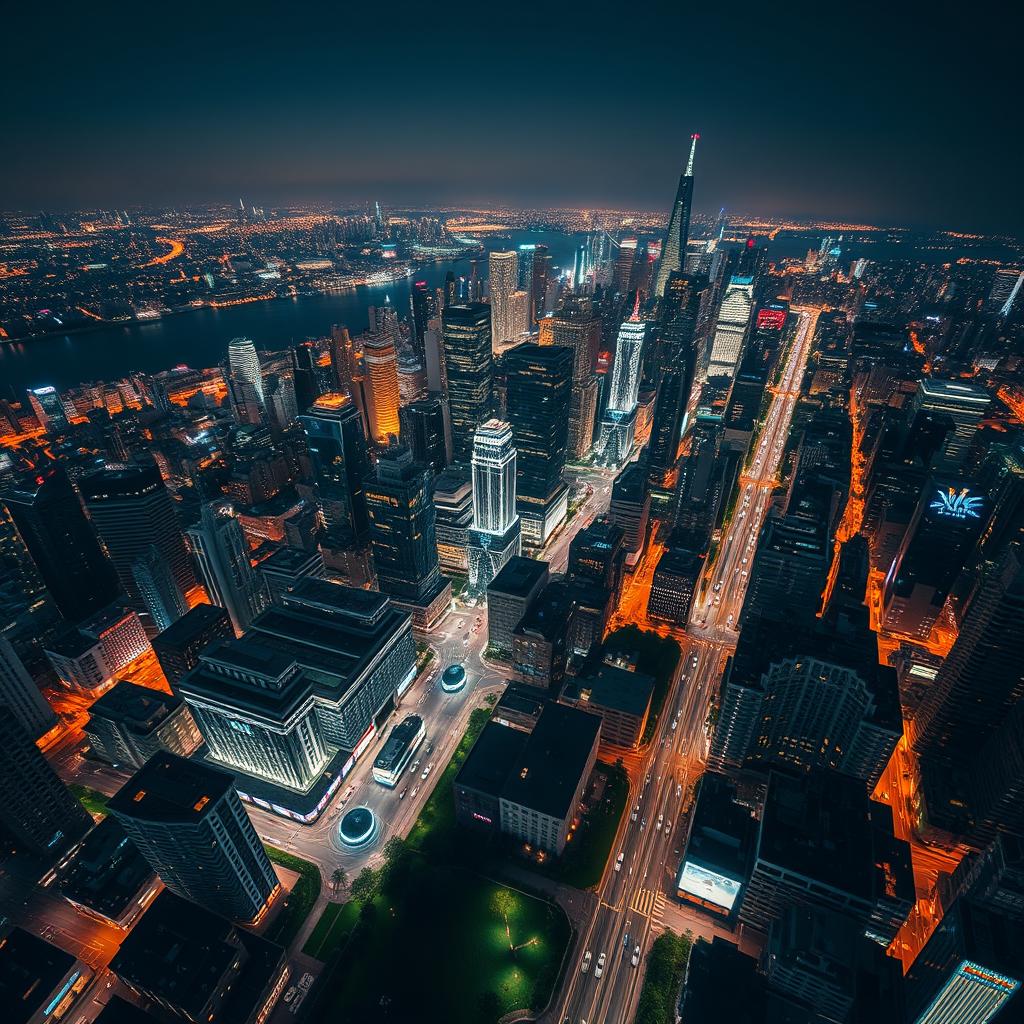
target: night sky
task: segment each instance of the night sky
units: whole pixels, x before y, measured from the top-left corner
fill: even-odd
[[[244,199],[259,206],[307,200],[400,204],[494,202],[668,208],[692,130],[700,131],[695,209],[860,219],[876,223],[1024,233],[1019,52],[1022,17],[1005,4],[715,4],[720,11],[695,13],[689,3],[660,4],[372,3],[350,10],[347,4],[192,4],[74,5],[21,4],[4,14],[0,208],[57,210],[80,205],[125,206]]]

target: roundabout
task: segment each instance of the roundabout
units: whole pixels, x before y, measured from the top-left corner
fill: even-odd
[[[358,806],[347,812],[341,819],[338,830],[340,840],[343,846],[351,850],[361,850],[373,845],[379,834],[379,826],[376,816],[368,807]]]
[[[444,692],[453,693],[460,691],[464,688],[466,681],[466,672],[464,668],[461,664],[452,664],[447,667],[442,674],[441,681],[441,687]]]

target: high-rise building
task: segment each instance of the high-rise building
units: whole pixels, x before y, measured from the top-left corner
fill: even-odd
[[[435,509],[433,501],[433,473],[427,465],[415,462],[411,450],[404,446],[392,446],[379,454],[376,467],[376,477],[365,485],[373,556],[379,590],[412,614],[414,628],[429,629],[451,604],[451,583],[440,573],[435,527]]]
[[[317,549],[311,551],[295,547],[282,547],[260,562],[259,571],[266,582],[271,601],[279,601],[282,594],[294,588],[300,580],[307,578],[323,578],[325,574],[325,566],[322,553]]]
[[[530,243],[518,245],[517,290],[527,293],[527,331],[536,320],[534,298],[534,284],[536,273],[536,258],[538,254],[538,245]]]
[[[623,529],[623,548],[627,566],[637,565],[646,543],[650,512],[650,494],[645,467],[637,461],[629,465],[614,482],[609,510],[610,521]]]
[[[107,467],[82,479],[78,485],[85,505],[116,570],[123,590],[138,610],[146,609],[146,601],[135,573],[135,563],[153,548],[166,565],[180,594],[185,594],[196,584],[174,503],[155,461],[125,466]]]
[[[464,464],[453,464],[436,476],[434,483],[435,528],[440,566],[444,573],[463,575],[468,573],[468,548],[469,532],[473,523],[473,500],[472,475],[469,467]]]
[[[291,376],[280,374],[269,374],[265,382],[266,404],[267,412],[271,427],[278,432],[285,430],[297,418],[298,410],[293,380]]]
[[[425,281],[416,281],[410,290],[411,336],[415,351],[424,365],[426,365],[426,354],[425,335],[430,321],[438,316],[438,312],[436,296]],[[476,300],[471,296],[472,302]]]
[[[663,297],[671,274],[685,270],[684,264],[687,248],[694,180],[693,174],[696,143],[700,136],[695,133],[691,138],[691,147],[685,171],[680,177],[665,239],[661,252],[654,292],[657,297]]]
[[[481,302],[448,306],[444,311],[442,321],[443,338],[452,439],[452,456],[454,461],[468,463],[472,458],[474,432],[492,413],[492,389],[493,367],[490,308]]]
[[[916,394],[911,405],[910,420],[921,414],[927,415],[945,427],[945,437],[941,448],[932,460],[931,467],[934,472],[948,474],[962,471],[977,430],[991,403],[991,396],[985,388],[968,382],[925,379],[918,382]]]
[[[991,1020],[1007,1021],[1020,1016],[1022,998],[1020,991],[1024,977],[1024,925],[962,897],[948,909],[907,972],[905,980],[908,1021],[914,1024],[987,1024]]]
[[[491,334],[494,346],[499,348],[503,345],[516,339],[517,335],[513,304],[513,293],[518,290],[518,257],[515,250],[490,252],[488,260],[491,327]]]
[[[739,276],[733,275],[725,290],[711,342],[706,377],[733,377],[741,360],[754,306],[753,294],[754,280],[752,276]]]
[[[317,501],[325,533],[324,546],[344,549],[359,543],[366,533],[368,526],[363,485],[370,468],[362,421],[355,404],[349,396],[337,392],[319,397],[299,420],[305,432],[317,491]]]
[[[182,618],[153,638],[152,645],[168,683],[173,687],[198,664],[200,653],[219,640],[227,640],[235,636],[230,617],[223,608],[205,603],[199,603]]]
[[[32,740],[36,740],[57,725],[57,718],[51,706],[41,693],[8,639],[0,633],[0,705],[6,705]]]
[[[363,361],[367,377],[367,412],[372,440],[380,444],[387,443],[389,438],[397,438],[399,431],[399,389],[397,356],[394,340],[387,334],[368,335],[364,340]]]
[[[416,653],[409,614],[393,606],[385,595],[308,577],[258,617],[242,638],[219,643],[202,652],[198,666],[178,683],[177,690],[188,703],[209,750],[209,757],[240,775],[239,789],[295,811],[304,822],[314,820],[326,804],[326,798],[339,784],[348,760],[358,756],[374,736],[375,720],[385,706],[398,699],[415,677]]]
[[[211,600],[227,612],[237,633],[243,632],[268,603],[268,597],[263,579],[252,566],[244,532],[239,524],[230,501],[216,500],[202,506],[200,522],[187,531],[194,558],[204,587]]]
[[[291,354],[296,404],[299,412],[303,413],[322,395],[331,390],[319,362],[319,350],[314,342],[306,341],[291,349]],[[352,384],[350,375],[345,391],[351,391]],[[354,365],[348,368],[352,373],[355,369]]]
[[[56,435],[66,432],[69,428],[69,422],[65,407],[57,390],[52,386],[30,389],[28,395],[30,405],[40,425],[48,434]]]
[[[987,496],[961,481],[948,478],[932,478],[925,486],[897,554],[885,578],[882,593],[882,623],[887,631],[926,640],[944,609],[957,581],[968,562],[989,516],[990,502]]]
[[[148,549],[137,557],[132,564],[132,576],[144,607],[148,613],[153,626],[158,630],[165,630],[175,621],[188,613],[188,604],[164,557],[156,545],[150,545]]]
[[[228,366],[231,377],[243,384],[248,385],[255,394],[261,406],[265,406],[265,401],[261,366],[260,361],[253,342],[249,339],[244,337],[236,337],[230,341],[228,348]]]
[[[102,549],[94,531],[83,510],[82,504],[63,467],[57,466],[29,478],[4,493],[2,499],[42,579],[62,614],[71,621],[78,621],[110,604],[120,592],[116,570]]]
[[[565,413],[570,401],[573,352],[569,348],[526,343],[509,350],[502,360],[507,379],[506,398],[508,421],[511,426],[517,454],[516,477],[517,506],[524,540],[535,547],[541,547],[564,520],[567,512],[568,487],[562,480],[568,440],[568,420]]]
[[[1024,299],[1024,272],[1012,269],[1000,269],[995,274],[990,292],[985,301],[984,309],[986,313],[1006,319],[1016,310],[1019,310],[1021,303]]]
[[[330,342],[330,352],[333,389],[351,395],[357,360],[357,352],[348,328],[341,325],[333,325],[331,329]],[[308,405],[298,410],[305,411]]]
[[[514,630],[525,615],[530,606],[549,581],[549,563],[519,556],[513,556],[487,585],[488,623],[488,644],[497,654],[507,657],[511,654]]]
[[[550,324],[552,345],[570,348],[573,352],[572,383],[568,416],[569,423],[568,454],[573,460],[583,460],[592,448],[597,406],[597,386],[595,370],[601,338],[601,319],[595,312],[590,297],[576,297],[568,300],[557,314],[544,322]]]
[[[179,896],[235,922],[253,922],[260,919],[280,887],[275,871],[235,790],[233,776],[208,765],[166,752],[157,752],[110,800],[108,808],[167,888]]]
[[[639,319],[639,292],[632,317],[622,324],[618,332],[607,402],[597,445],[600,461],[607,465],[619,467],[627,460],[632,450],[636,430],[637,404],[641,375],[641,362],[648,325]]]
[[[469,581],[472,587],[484,588],[512,556],[520,554],[521,546],[520,522],[516,504],[516,450],[511,428],[508,423],[492,419],[481,425],[475,432],[472,462],[473,525],[468,538],[468,561]]]
[[[10,708],[0,705],[0,775],[4,780],[4,799],[0,803],[0,830],[28,853],[54,861],[80,841],[92,825],[92,820],[58,776]]]
[[[403,406],[399,409],[400,441],[411,449],[415,461],[429,465],[436,475],[448,465],[444,404],[440,398],[432,397]]]

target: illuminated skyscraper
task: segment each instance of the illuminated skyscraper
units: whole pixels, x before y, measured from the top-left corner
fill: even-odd
[[[260,361],[253,342],[249,339],[244,337],[236,337],[228,345],[228,363],[230,375],[240,382],[251,386],[262,406],[265,402]]]
[[[920,414],[927,414],[948,428],[941,448],[932,460],[931,466],[934,472],[955,473],[962,469],[979,426],[991,403],[991,396],[985,388],[968,382],[925,379],[920,381],[911,406],[910,421]]]
[[[691,138],[691,147],[685,172],[680,178],[665,240],[662,249],[654,291],[657,298],[664,295],[670,275],[675,272],[685,270],[684,263],[686,256],[694,181],[693,172],[696,143],[700,136],[695,133]]]
[[[442,316],[443,341],[452,437],[453,460],[459,462],[469,462],[473,451],[473,435],[477,427],[491,416],[492,410],[493,359],[491,333],[491,309],[483,303],[448,305]]]
[[[162,632],[189,611],[188,605],[161,552],[155,545],[151,545],[134,560],[131,567],[134,584],[154,626]]]
[[[485,587],[511,557],[521,553],[520,523],[516,508],[516,464],[517,454],[510,424],[491,418],[475,431],[472,462],[473,526],[469,533],[468,549],[469,559],[469,583],[475,587]]]
[[[68,418],[62,401],[59,394],[54,387],[49,386],[29,390],[28,395],[30,404],[41,426],[50,434],[60,434],[69,428]]]
[[[368,404],[367,413],[373,440],[378,443],[386,443],[389,438],[397,438],[399,431],[399,388],[397,359],[395,345],[389,334],[370,335],[365,339],[363,360],[368,380]]]
[[[425,333],[430,321],[438,315],[436,296],[425,281],[418,281],[413,284],[410,294],[410,302],[412,337],[414,348],[422,364],[426,365]]]
[[[732,378],[740,361],[753,309],[753,277],[733,276],[725,291],[711,343],[707,377],[724,376]]]
[[[569,413],[568,456],[574,460],[582,460],[588,455],[592,445],[597,407],[597,386],[595,370],[601,337],[601,321],[595,312],[590,297],[575,297],[567,300],[560,311],[550,319],[552,345],[569,347],[573,353],[572,378]]]
[[[518,249],[517,290],[526,292],[528,297],[527,331],[535,318],[534,295],[535,262],[538,246],[534,244],[521,244]]]
[[[513,310],[513,294],[518,288],[518,257],[515,251],[502,251],[489,253],[489,290],[491,321],[491,332],[494,345],[498,347],[516,338],[516,327]]]
[[[648,324],[639,318],[639,292],[633,316],[622,324],[618,333],[608,399],[597,447],[599,458],[605,465],[618,466],[626,461],[632,449],[636,425],[637,399],[641,376],[641,361]]]

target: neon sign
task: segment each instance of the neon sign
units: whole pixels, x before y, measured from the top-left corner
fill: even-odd
[[[960,520],[980,518],[980,507],[985,499],[979,496],[971,496],[969,488],[965,487],[958,492],[952,487],[945,489],[941,489],[936,492],[936,497],[929,506],[938,516]]]

